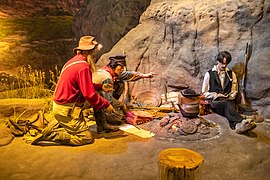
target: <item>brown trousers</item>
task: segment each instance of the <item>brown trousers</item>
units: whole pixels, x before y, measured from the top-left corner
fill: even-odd
[[[73,145],[75,146],[89,144],[93,142],[93,139],[85,120],[84,120],[82,112],[83,108],[79,107],[72,103],[64,104],[65,105],[60,105],[54,102],[53,103],[53,112],[55,119],[49,123],[48,127],[43,130],[45,131],[43,131],[46,135],[44,140],[55,142],[66,145]]]

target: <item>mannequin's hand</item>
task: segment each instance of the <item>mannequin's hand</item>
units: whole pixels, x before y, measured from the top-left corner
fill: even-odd
[[[217,93],[215,97],[214,96],[214,100],[219,99],[224,99],[224,100],[228,98],[228,94],[226,95],[221,93]]]
[[[143,77],[146,78],[153,78],[156,74],[157,76],[157,73],[151,72],[150,73],[144,74]]]
[[[215,96],[218,97],[226,97],[225,94],[219,93]]]
[[[106,109],[107,112],[110,113],[115,113],[116,112],[113,106],[110,104]]]

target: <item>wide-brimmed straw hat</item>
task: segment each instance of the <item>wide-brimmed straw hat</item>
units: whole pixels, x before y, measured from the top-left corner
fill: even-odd
[[[74,48],[73,51],[75,54],[76,52],[76,50],[90,50],[95,48],[95,46],[99,44],[95,39],[95,37],[91,36],[83,36],[82,38],[81,36],[78,47]]]

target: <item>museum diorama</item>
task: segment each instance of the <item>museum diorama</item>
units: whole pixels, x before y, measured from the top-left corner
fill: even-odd
[[[0,179],[148,179],[176,179],[195,180],[202,179],[217,180],[230,179],[265,180],[270,178],[270,85],[269,81],[270,77],[270,0],[203,0],[58,0],[52,1],[30,0],[0,0]]]

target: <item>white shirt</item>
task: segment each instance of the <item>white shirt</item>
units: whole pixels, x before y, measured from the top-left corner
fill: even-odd
[[[228,76],[229,80],[232,81],[232,86],[231,91],[229,96],[229,100],[234,100],[238,92],[238,85],[237,78],[234,72],[232,72],[232,77],[229,76],[228,71],[230,69],[226,68],[225,71],[221,72],[218,73],[222,88],[224,85],[225,77]],[[202,92],[206,99],[214,99],[217,95],[217,93],[215,92],[209,92],[210,84],[210,76],[209,72],[206,72],[204,78],[202,88]],[[212,71],[217,71],[217,66],[215,65],[212,69]]]

